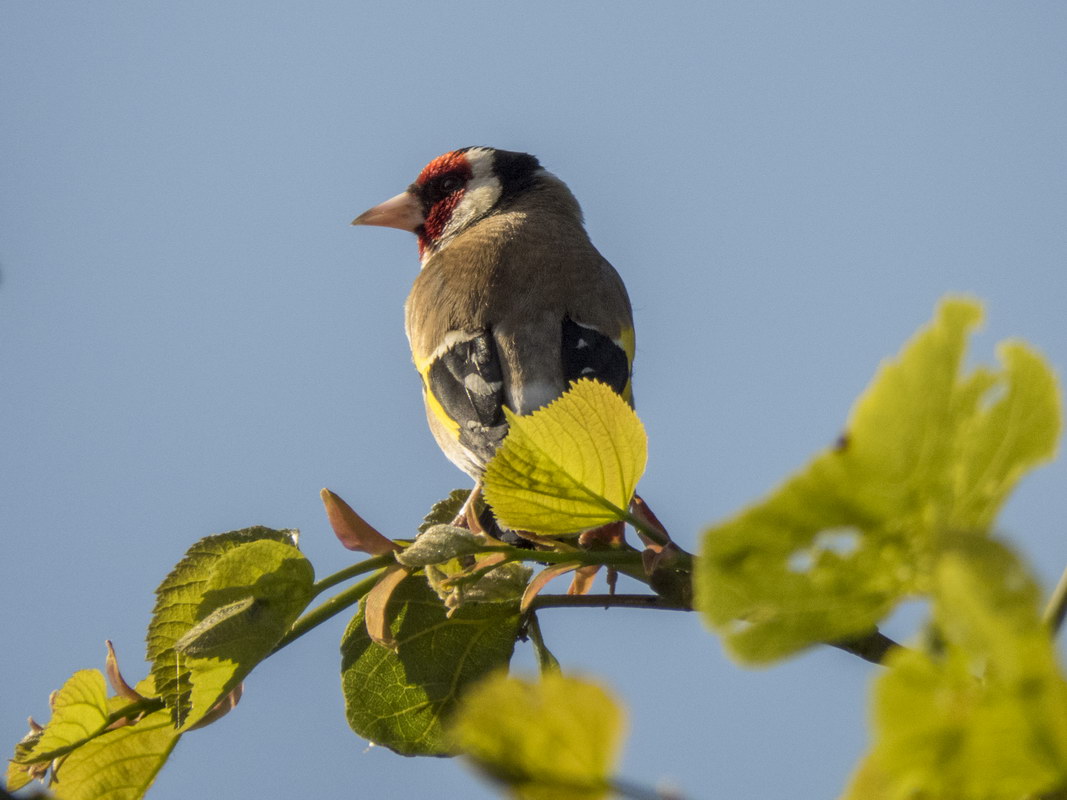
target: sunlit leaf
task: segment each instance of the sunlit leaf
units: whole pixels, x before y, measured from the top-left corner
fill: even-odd
[[[431,591],[423,577],[415,574],[392,591],[388,612],[395,651],[374,643],[367,633],[363,610],[356,614],[347,628],[342,643],[342,682],[349,724],[357,734],[404,755],[444,755],[449,753],[441,721],[453,710],[459,693],[489,672],[508,665],[519,628],[518,602],[465,604],[448,617],[440,599]]]
[[[933,322],[918,333],[895,359],[885,363],[856,404],[841,442],[820,454],[764,500],[706,532],[696,574],[697,606],[737,659],[754,663],[773,661],[814,643],[844,639],[870,631],[904,596],[928,591],[934,555],[941,537],[957,532],[986,536],[998,510],[1022,475],[1054,454],[1061,425],[1059,391],[1052,371],[1038,355],[1019,343],[1000,347],[1003,369],[961,373],[968,335],[982,314],[974,302],[953,299],[942,303]]]
[[[549,535],[577,533],[623,518],[647,461],[647,439],[643,426],[630,406],[604,383],[583,379],[573,384],[569,391],[549,405],[525,417],[508,413],[510,430],[500,450],[490,462],[484,476],[484,496],[502,524],[511,528]]]
[[[597,685],[549,671],[538,681],[519,680],[502,673],[491,676],[466,693],[448,729],[458,749],[490,777],[506,785],[515,796],[529,800],[554,800],[559,797],[586,800],[608,796],[609,782],[618,759],[625,728],[623,712],[607,691]]]
[[[75,672],[55,694],[52,701],[52,717],[34,746],[18,760],[24,763],[49,760],[55,756],[56,751],[85,740],[103,730],[106,726],[109,713],[106,682],[100,670],[87,669]]]
[[[846,789],[840,796],[839,800],[894,800],[889,779],[880,770],[875,762],[871,758],[867,757],[861,760],[850,777]],[[917,793],[911,800],[934,800]]]
[[[153,661],[152,675],[163,699],[173,711],[176,724],[187,727],[194,725],[221,699],[226,696],[277,643],[310,600],[313,572],[310,564],[295,546],[295,532],[253,528],[206,538],[194,545],[157,591],[157,601],[148,636],[148,658]]]
[[[135,724],[108,731],[73,751],[62,761],[56,772],[57,781],[52,787],[56,800],[138,800],[144,795],[177,742],[180,735],[174,728],[169,711],[164,709],[149,715]]]
[[[888,658],[889,670],[880,676],[874,690],[875,739],[867,769],[880,774],[889,798],[918,797],[971,799],[1032,797],[1067,785],[1067,683],[1058,665],[1049,632],[1039,618],[1036,587],[1017,560],[1002,544],[974,537],[959,537],[946,547],[936,569],[935,619],[942,638],[936,648],[899,650]]]

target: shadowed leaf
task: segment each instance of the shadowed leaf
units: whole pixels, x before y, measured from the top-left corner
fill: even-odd
[[[422,575],[410,576],[394,589],[389,606],[391,634],[396,643],[395,652],[373,642],[367,633],[363,609],[352,618],[342,641],[342,682],[349,724],[357,734],[404,755],[445,755],[449,753],[441,722],[453,709],[460,691],[492,670],[508,665],[520,625],[517,603],[477,603],[461,606],[449,618],[440,599],[431,591]]]

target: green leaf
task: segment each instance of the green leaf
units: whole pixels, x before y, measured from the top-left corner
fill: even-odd
[[[943,301],[933,322],[910,341],[897,358],[884,364],[853,410],[845,435],[761,502],[705,532],[695,572],[696,605],[736,659],[762,664],[814,644],[866,634],[907,594],[928,592],[934,555],[943,537],[957,532],[986,536],[1000,507],[1021,476],[1053,456],[1061,425],[1059,391],[1052,371],[1039,356],[1018,342],[998,349],[1004,368],[960,374],[969,331],[980,321],[980,306],[964,300]]]
[[[1039,618],[1036,586],[1008,548],[994,541],[960,536],[947,544],[937,566],[934,616],[942,640],[935,649],[895,651],[874,689],[875,740],[867,769],[881,775],[887,797],[974,798],[1023,798],[1067,787],[1067,684],[1058,666],[1050,634]]]
[[[396,553],[396,560],[407,567],[422,567],[434,564],[439,564],[463,556],[473,555],[486,546],[487,542],[485,538],[466,529],[446,524],[437,524],[430,527],[419,535],[411,545]]]
[[[449,751],[441,721],[453,710],[459,693],[489,672],[508,665],[519,629],[517,602],[467,604],[456,610],[451,617],[420,575],[407,578],[394,590],[389,608],[392,613],[391,630],[397,645],[395,652],[372,642],[367,633],[362,609],[353,617],[342,639],[342,684],[349,724],[357,734],[404,755],[448,755]]]
[[[465,694],[448,730],[458,749],[490,777],[506,785],[517,797],[541,800],[572,798],[583,800],[605,797],[609,792],[610,780],[619,756],[625,725],[623,712],[608,692],[594,684],[550,672],[533,682],[509,677],[502,673],[490,676]]]
[[[57,800],[137,800],[143,796],[173,749],[180,735],[174,728],[169,711],[163,709],[147,716],[134,724],[106,732],[73,751],[62,760],[55,772],[56,782],[52,787]]]
[[[88,669],[75,672],[52,698],[52,717],[32,748],[18,756],[18,762],[25,763],[48,761],[55,757],[58,751],[94,736],[106,727],[109,712],[106,683],[103,675],[99,670]]]
[[[186,728],[196,724],[218,701],[232,690],[258,662],[267,656],[312,598],[313,568],[295,546],[295,532],[252,528],[206,538],[195,544],[157,590],[157,601],[148,635],[148,658],[153,661],[152,675],[162,698],[172,710],[176,725]]]
[[[575,382],[561,398],[525,417],[507,413],[510,429],[500,449],[489,463],[484,476],[483,494],[500,522],[510,528],[550,535],[578,533],[611,522],[627,519],[627,509],[647,462],[647,438],[643,427],[630,405],[602,382],[585,379]]]
[[[500,553],[479,553],[490,541],[486,536],[447,524],[436,524],[420,534],[410,546],[396,553],[395,558],[400,564],[412,568],[424,567],[428,582],[449,610],[471,602],[519,602],[532,575],[531,569],[519,563],[501,563],[506,557]]]
[[[493,560],[490,556],[467,570],[455,572],[450,569],[448,564],[427,566],[426,571],[426,581],[444,603],[449,615],[454,614],[455,610],[468,604],[487,603],[519,603],[530,581],[532,570],[523,564],[511,562],[492,567]]]
[[[456,489],[451,491],[447,497],[434,504],[418,527],[419,533],[424,533],[432,527],[441,524],[451,524],[466,501],[470,493],[470,489]],[[476,502],[480,514],[485,504],[480,500]]]
[[[13,757],[9,760],[5,775],[5,786],[9,792],[15,792],[29,783],[36,777],[41,777],[46,770],[46,766],[24,763],[24,761],[36,745],[44,731],[32,729],[15,745]]]

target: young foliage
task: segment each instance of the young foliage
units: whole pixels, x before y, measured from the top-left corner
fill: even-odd
[[[443,604],[420,574],[407,577],[392,593],[389,604],[392,620],[390,629],[396,649],[388,648],[374,642],[367,631],[363,607],[352,619],[342,639],[342,685],[349,724],[357,734],[404,755],[446,755],[451,752],[444,735],[443,720],[453,711],[459,694],[485,674],[508,665],[519,629],[518,601],[471,603],[461,606],[449,616]]]
[[[436,525],[420,535],[411,546],[396,555],[398,562],[410,566],[422,566],[428,583],[444,604],[448,614],[452,615],[460,607],[467,604],[494,602],[512,603],[520,600],[530,581],[532,570],[520,563],[506,561],[506,556],[500,552],[475,555],[478,549],[484,548],[489,541],[486,536],[449,525]]]
[[[419,533],[424,533],[432,527],[441,524],[450,524],[458,514],[471,493],[469,489],[455,489],[450,492],[448,496],[434,504],[418,527]],[[484,506],[484,501],[479,501],[479,505]]]
[[[452,525],[469,492],[458,490],[433,508],[413,543],[388,540],[331,491],[321,493],[331,525],[343,545],[373,555],[315,583],[312,568],[296,546],[296,533],[257,527],[209,537],[195,544],[161,585],[147,640],[153,674],[132,690],[110,656],[108,675],[117,696],[110,697],[96,670],[77,672],[53,698],[53,719],[18,743],[6,777],[11,790],[52,771],[60,800],[139,800],[184,731],[211,722],[235,704],[242,679],[261,659],[360,601],[342,640],[342,685],[349,724],[356,733],[404,755],[463,755],[517,798],[595,800],[625,786],[611,778],[622,738],[622,713],[606,691],[562,674],[538,627],[535,608],[595,599],[538,595],[552,576],[575,570],[570,594],[586,591],[594,573],[606,565],[645,582],[655,594],[596,597],[605,604],[690,609],[693,557],[674,542],[634,491],[646,463],[646,434],[630,407],[602,383],[581,380],[561,398],[530,416],[509,416],[511,431],[484,475],[484,495],[508,531],[501,531],[484,505],[476,506],[485,533]],[[874,685],[874,742],[843,800],[950,800],[1067,798],[1067,688],[1047,628],[1037,615],[1038,589],[1012,554],[989,536],[997,512],[1022,475],[1053,455],[1061,425],[1058,385],[1045,361],[1020,342],[999,346],[1000,368],[962,372],[968,335],[981,317],[976,303],[949,299],[893,361],[886,362],[857,402],[843,437],[761,502],[706,532],[694,579],[698,608],[740,661],[763,664],[819,642],[834,642],[889,666]],[[909,593],[930,595],[934,617],[924,642],[905,650],[882,638],[876,656],[854,644]],[[543,674],[538,683],[506,676],[516,639],[530,633]],[[364,577],[300,617],[312,596],[358,576]],[[623,519],[635,526],[646,549],[637,551],[621,538]],[[1059,593],[1048,615],[1056,620],[1067,593]],[[522,561],[537,561],[546,567],[535,579]],[[523,532],[522,548],[504,544],[516,530]]]
[[[95,669],[85,669],[74,673],[51,699],[52,717],[32,748],[18,759],[24,763],[48,761],[56,757],[59,752],[95,736],[107,727],[109,711],[106,682],[102,673]]]
[[[1058,665],[1049,631],[1038,615],[1038,588],[1012,553],[999,542],[958,536],[945,546],[934,571],[934,636],[922,649],[899,650],[889,657],[889,670],[880,676],[873,691],[875,742],[845,797],[849,800],[865,800],[875,788],[887,800],[902,798],[953,798],[958,800],[1036,797],[1067,789],[1067,683]]]
[[[509,432],[503,444],[486,469],[483,490],[486,500],[504,527],[547,535],[573,534],[627,518],[627,509],[647,462],[647,435],[632,408],[604,383],[585,379],[575,382],[567,393],[547,406],[524,417],[508,412]]]
[[[146,700],[155,691],[151,679],[144,680],[134,689],[125,685],[114,666],[123,691],[109,698],[103,675],[98,670],[90,669],[76,672],[52,698],[53,716],[43,729],[38,728],[17,745],[6,774],[7,788],[14,792],[36,777],[43,779],[51,772],[52,796],[61,800],[136,800],[143,797],[180,735],[174,728],[170,715],[158,701]]]
[[[268,655],[310,601],[314,574],[310,564],[297,548],[295,532],[256,527],[208,537],[196,543],[157,589],[157,600],[148,634],[147,658],[153,662],[152,673],[161,696],[173,714],[175,724],[185,730],[197,723],[248,674],[253,667]]]
[[[450,738],[455,747],[491,778],[507,786],[511,793],[522,800],[592,800],[608,796],[625,729],[624,713],[608,692],[595,684],[549,671],[538,681],[525,681],[499,673],[489,676],[466,693],[449,725]]]
[[[466,556],[472,556],[484,548],[486,543],[485,538],[465,529],[446,524],[431,525],[416,538],[413,543],[396,554],[396,560],[403,565],[416,568],[440,564]]]
[[[835,641],[870,631],[905,594],[929,592],[934,556],[944,536],[956,533],[986,535],[999,508],[1022,474],[1053,456],[1060,427],[1059,394],[1054,375],[1042,358],[1020,342],[999,347],[1002,369],[960,373],[968,334],[982,316],[978,304],[963,300],[943,301],[933,322],[910,341],[897,358],[885,364],[856,404],[840,444],[822,453],[767,498],[704,534],[702,555],[695,574],[696,604],[736,658],[749,663],[771,662],[817,642]]]
[[[56,771],[57,782],[52,789],[57,800],[139,800],[145,793],[177,743],[180,733],[175,729],[169,712],[163,708],[139,720],[136,724],[119,727],[93,739],[66,756]]]
[[[366,521],[340,497],[328,489],[320,490],[320,497],[323,502],[327,517],[334,532],[341,544],[348,549],[367,553],[371,555],[380,555],[389,553],[398,549],[396,544],[384,536]]]

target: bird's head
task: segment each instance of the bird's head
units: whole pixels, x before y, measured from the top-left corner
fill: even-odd
[[[425,166],[415,181],[402,193],[368,210],[356,218],[352,224],[393,227],[417,234],[421,257],[424,261],[462,231],[489,215],[508,208],[513,201],[544,180],[558,183],[532,155],[483,147],[469,147],[443,154]]]

